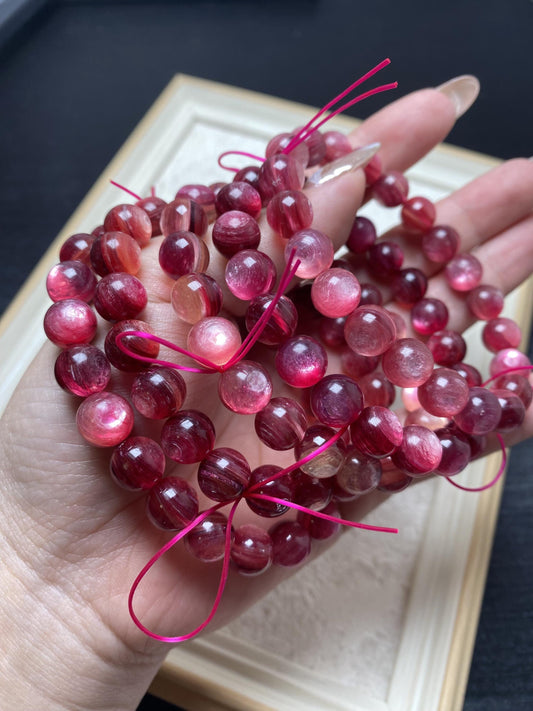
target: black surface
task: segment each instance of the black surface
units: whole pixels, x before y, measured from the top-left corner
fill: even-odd
[[[381,0],[363,4],[345,0],[253,3],[244,0],[161,3],[51,3],[0,49],[0,265],[0,310],[6,307],[27,275],[107,163],[173,75],[182,72],[319,106],[386,55],[394,60],[383,79],[400,81],[400,94],[425,86],[434,86],[458,74],[469,72],[479,75],[483,90],[474,107],[452,132],[449,142],[504,158],[533,154],[531,131],[532,108],[529,48],[532,34],[533,4],[527,0],[442,3],[437,7],[421,0],[409,3]],[[532,539],[529,523],[533,492],[531,481],[531,443],[514,450],[500,514],[464,711],[528,711],[533,708]],[[355,115],[364,116],[389,99],[378,98],[357,108]],[[139,709],[166,709],[170,707],[147,697]]]

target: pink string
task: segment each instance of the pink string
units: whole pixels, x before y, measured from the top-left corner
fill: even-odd
[[[143,199],[138,195],[129,189],[115,181],[110,179],[110,183],[116,187],[122,190],[132,196],[138,200],[139,200]]]
[[[156,196],[156,191],[155,186],[151,186],[150,191],[151,198]]]
[[[227,170],[237,173],[242,168],[237,168],[224,165],[222,162],[223,158],[228,155],[239,155],[247,157],[257,161],[264,162],[265,158],[247,152],[235,150],[231,150],[222,153],[218,158],[218,163],[221,168]]]
[[[528,365],[526,366],[519,366],[512,368],[506,369],[492,376],[483,383],[482,382],[482,386],[484,387],[491,382],[504,375],[521,371],[533,371],[533,365]]]
[[[116,337],[115,342],[122,352],[135,359],[143,362],[170,367],[179,370],[183,370],[196,373],[208,373],[221,372],[221,367],[204,358],[178,346],[173,343],[148,332],[132,330],[119,333]],[[129,336],[147,339],[160,344],[183,355],[185,355],[205,366],[205,368],[195,368],[163,360],[141,355],[129,349],[125,343],[123,343],[123,339]]]
[[[445,477],[451,485],[463,491],[470,492],[481,492],[494,486],[504,473],[507,461],[507,457],[504,440],[500,434],[495,434],[498,440],[502,451],[502,461],[499,469],[496,475],[489,483],[479,487],[466,487],[456,483],[451,477]]]

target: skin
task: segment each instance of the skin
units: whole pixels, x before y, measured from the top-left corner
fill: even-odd
[[[18,710],[32,708],[36,697],[47,710],[122,711],[135,709],[169,648],[148,638],[133,625],[125,603],[132,580],[145,563],[168,538],[151,527],[144,514],[144,497],[120,490],[107,475],[109,452],[87,445],[76,432],[74,399],[57,387],[52,374],[57,348],[47,343],[26,372],[0,424],[2,496],[0,500],[0,543],[3,565],[3,580],[0,610],[3,650],[0,666],[0,707]],[[460,233],[464,249],[473,249],[485,268],[485,280],[509,292],[533,271],[532,209],[533,199],[533,162],[519,158],[502,165],[437,204],[437,223],[452,224]],[[220,568],[199,563],[176,546],[158,564],[136,596],[136,613],[151,628],[169,634],[187,634],[207,616],[218,583]],[[354,146],[380,141],[384,169],[406,170],[445,137],[455,122],[453,102],[436,90],[423,90],[399,100],[364,122],[350,138]],[[220,404],[209,377],[186,375],[188,392],[187,407],[206,410],[215,422],[218,446],[230,446],[237,441],[253,467],[272,461],[272,452],[261,447],[247,419],[231,415]],[[313,226],[328,233],[338,247],[343,243],[364,194],[364,176],[360,170],[308,190],[315,216]],[[145,317],[159,335],[185,346],[186,329],[173,318],[168,296],[171,282],[162,275],[157,262],[159,238],[143,250],[141,276],[150,297]],[[233,619],[290,573],[274,568],[261,577],[246,579],[232,574],[211,630]],[[428,295],[446,299],[451,314],[450,327],[461,331],[469,325],[462,298],[450,291],[439,272],[405,241],[406,265],[422,266],[431,277]],[[282,268],[283,244],[264,223],[262,246]],[[359,518],[382,499],[370,495],[342,513]],[[524,425],[508,439],[511,444],[533,434],[533,411],[530,407]],[[221,282],[223,260],[214,253],[209,272]],[[120,375],[114,382],[118,392],[128,384]],[[243,505],[236,524],[250,520]],[[179,475],[192,477],[194,469],[182,467]],[[237,300],[226,300],[227,307],[237,309]]]

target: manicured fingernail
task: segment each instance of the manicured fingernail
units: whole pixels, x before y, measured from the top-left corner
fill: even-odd
[[[462,75],[446,82],[437,87],[437,90],[444,94],[454,103],[456,112],[456,118],[458,118],[466,112],[474,102],[479,94],[480,86],[479,80],[474,75]]]
[[[313,173],[307,180],[307,185],[314,186],[321,185],[346,173],[354,171],[365,166],[378,151],[381,147],[380,143],[373,143],[356,149],[350,153],[323,166]]]

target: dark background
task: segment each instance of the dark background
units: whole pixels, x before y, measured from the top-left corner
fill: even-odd
[[[384,57],[391,56],[394,65],[383,73],[383,81],[399,80],[401,94],[426,86],[435,86],[461,73],[474,73],[482,80],[479,100],[454,129],[448,142],[503,158],[533,155],[530,45],[533,34],[533,3],[529,0],[446,2],[436,7],[427,2],[324,0],[249,1],[243,0],[152,2],[57,2],[5,0],[0,7],[0,311],[5,308],[40,257],[110,159],[174,74],[181,72],[319,106]],[[531,505],[533,498],[531,443],[514,448],[500,514],[464,711],[530,711],[533,707],[533,626]],[[377,97],[366,105],[357,106],[354,115],[363,117],[391,99]],[[138,710],[174,708],[147,696]]]

